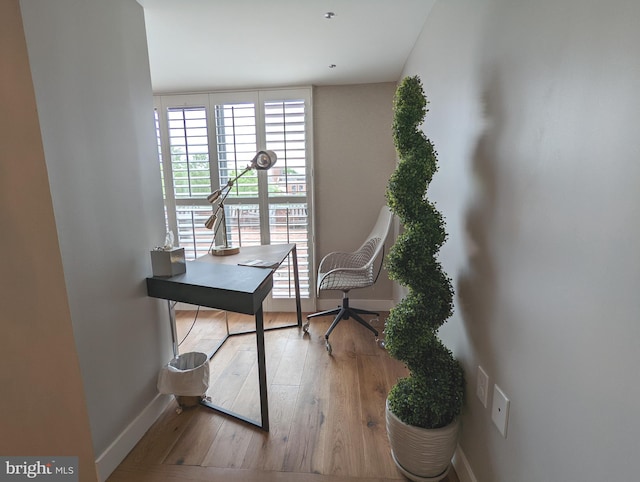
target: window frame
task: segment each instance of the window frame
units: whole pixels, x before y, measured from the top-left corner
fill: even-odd
[[[259,205],[259,209],[268,214],[261,217],[261,244],[270,244],[269,209],[270,205],[306,203],[307,215],[306,262],[301,263],[299,250],[299,265],[307,267],[308,297],[303,297],[303,311],[312,311],[315,307],[315,262],[314,247],[315,241],[314,224],[313,181],[313,107],[311,87],[230,91],[193,93],[180,93],[154,96],[154,106],[158,120],[161,139],[159,153],[164,182],[163,193],[168,229],[174,230],[178,239],[177,228],[178,224],[177,213],[180,206],[195,206],[210,207],[205,195],[201,198],[192,196],[188,199],[180,199],[175,196],[173,170],[167,113],[169,108],[204,108],[207,121],[209,173],[212,190],[216,189],[220,184],[215,114],[216,105],[231,103],[253,103],[255,107],[256,129],[256,144],[258,150],[268,148],[266,138],[265,102],[285,102],[289,100],[304,100],[304,125],[306,190],[302,196],[297,193],[293,195],[287,191],[283,195],[271,196],[267,188],[266,171],[258,172],[258,181],[262,188],[254,203],[252,197],[250,203]],[[288,311],[293,310],[291,302],[295,298],[285,299],[270,297],[265,304],[265,309],[272,311]],[[229,196],[224,203],[229,206],[245,204],[248,198],[234,198]]]

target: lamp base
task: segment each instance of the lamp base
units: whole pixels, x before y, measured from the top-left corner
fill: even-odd
[[[239,253],[240,249],[239,247],[229,247],[221,246],[219,247],[215,247],[210,250],[210,254],[216,256],[225,256],[237,254]]]

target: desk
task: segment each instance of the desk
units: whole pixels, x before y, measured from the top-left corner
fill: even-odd
[[[302,326],[299,280],[296,245],[291,244],[242,247],[239,254],[228,256],[213,256],[208,254],[193,261],[186,261],[186,273],[170,277],[151,277],[146,279],[148,296],[169,300],[169,309],[174,357],[178,354],[175,314],[170,301],[175,301],[240,313],[254,315],[255,319],[255,330],[229,334],[227,328],[227,335],[210,356],[212,358],[229,336],[251,333],[256,333],[261,415],[261,422],[255,421],[234,412],[202,400],[202,404],[220,413],[228,415],[268,431],[269,423],[264,341],[264,325],[262,303],[273,287],[273,269],[252,267],[239,265],[250,260],[259,259],[270,262],[275,266],[280,266],[285,259],[290,256],[293,264],[296,299],[297,323],[289,325],[270,328],[275,329]]]

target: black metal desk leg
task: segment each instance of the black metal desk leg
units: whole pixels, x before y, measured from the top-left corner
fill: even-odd
[[[291,254],[293,260],[294,276],[295,295],[296,299],[296,305],[297,319],[298,327],[302,327],[302,313],[301,309],[300,288],[299,275],[297,253],[297,248],[295,244],[294,245]]]
[[[269,416],[268,409],[267,386],[265,351],[264,329],[263,310],[261,306],[255,315],[258,365],[259,388],[260,394],[261,418],[261,428],[266,431],[269,431]]]

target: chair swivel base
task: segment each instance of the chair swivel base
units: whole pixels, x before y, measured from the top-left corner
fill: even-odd
[[[323,316],[335,316],[334,320],[325,334],[326,346],[327,350],[331,355],[331,346],[329,342],[329,337],[332,332],[340,321],[352,318],[373,333],[377,340],[378,336],[378,331],[359,315],[363,314],[379,316],[379,313],[371,311],[349,307],[349,298],[345,297],[344,296],[342,306],[337,308],[308,315],[307,320],[303,327],[304,332],[308,334],[310,319],[313,318]]]

